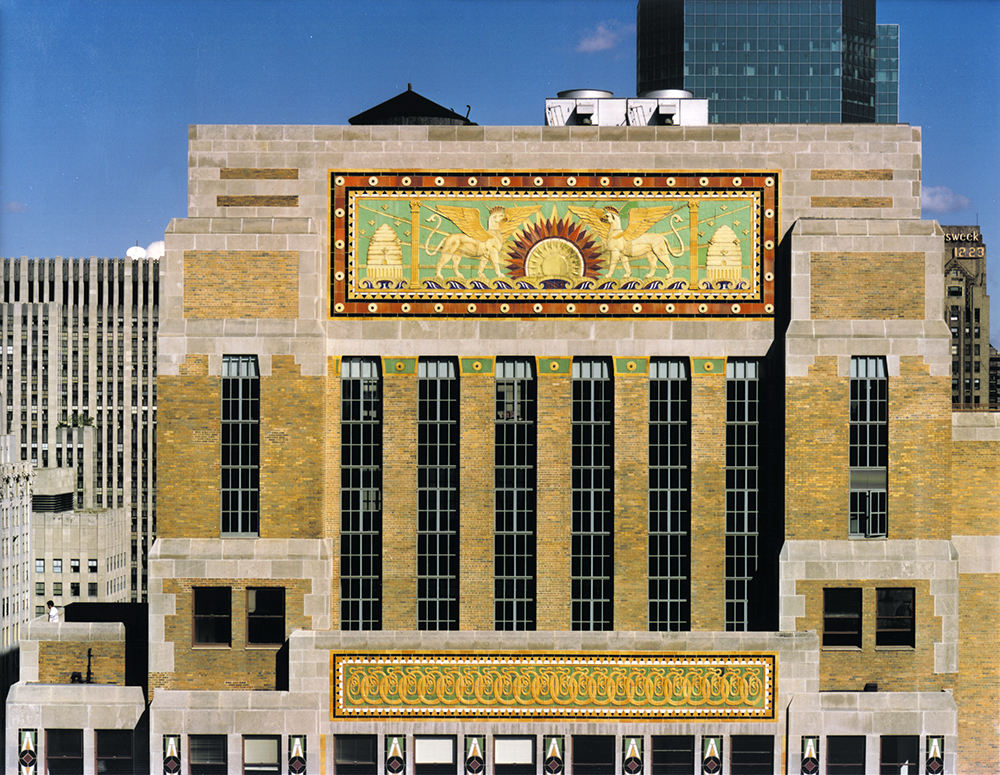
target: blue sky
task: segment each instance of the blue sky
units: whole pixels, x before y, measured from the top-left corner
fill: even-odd
[[[409,81],[418,92],[464,115],[481,124],[541,125],[545,98],[567,88],[600,87],[628,97],[635,92],[635,0],[0,0],[0,256],[122,256],[129,246],[160,240],[169,219],[186,215],[186,126],[197,123],[346,124],[348,118],[404,90]],[[900,121],[923,127],[924,216],[950,225],[979,223],[993,254],[992,266],[1000,267],[1000,195],[993,179],[1000,170],[1000,49],[1000,0],[878,0],[878,22],[901,25]],[[991,269],[991,296],[1000,300],[1000,269]],[[1000,309],[992,329],[1000,333]]]

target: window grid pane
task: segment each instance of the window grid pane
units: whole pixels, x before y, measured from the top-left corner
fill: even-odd
[[[222,534],[259,534],[259,376],[257,356],[228,356],[223,356],[222,385],[221,472]]]
[[[418,363],[418,523],[417,528],[418,630],[458,630],[459,472],[459,413],[457,367],[453,359],[427,359]]]
[[[578,631],[608,631],[613,627],[613,499],[614,466],[613,453],[613,384],[609,362],[604,359],[576,359],[572,366],[572,496],[571,571],[571,627]]]
[[[352,357],[342,360],[341,488],[341,630],[379,630],[382,626],[382,504],[383,427],[382,386],[379,358]]]
[[[888,413],[886,361],[881,357],[852,357],[850,371],[850,401],[849,462],[852,480],[849,501],[849,531],[851,536],[882,537],[887,536],[887,508],[886,479],[888,460]]]
[[[686,362],[678,361],[653,361],[650,366],[649,489],[649,630],[654,631],[688,631],[690,627],[690,387]]]
[[[536,528],[536,386],[531,361],[524,359],[497,360],[495,381],[495,630],[535,630]]]
[[[758,482],[760,362],[747,360],[732,360],[727,363],[726,486],[726,599],[725,623],[727,631],[744,631],[749,630],[751,586],[757,571],[758,553]]]

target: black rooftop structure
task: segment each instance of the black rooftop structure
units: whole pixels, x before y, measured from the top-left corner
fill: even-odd
[[[406,91],[347,120],[352,125],[440,125],[477,126],[474,122],[434,102],[412,90],[409,83]]]

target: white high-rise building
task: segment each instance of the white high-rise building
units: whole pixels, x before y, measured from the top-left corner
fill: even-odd
[[[0,329],[3,339],[0,366],[5,382],[0,384],[6,423],[14,435],[11,459],[38,468],[70,467],[75,470],[75,510],[123,509],[130,524],[126,601],[146,600],[146,556],[156,530],[155,475],[156,358],[159,282],[159,260],[154,249],[148,257],[135,250],[127,259],[7,258],[3,260],[3,296],[0,308]],[[28,599],[29,612],[45,604],[45,599]]]

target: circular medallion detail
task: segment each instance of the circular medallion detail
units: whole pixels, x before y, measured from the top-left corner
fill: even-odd
[[[543,310],[543,305],[539,303],[537,303],[533,305],[533,311],[536,313],[541,313]]]
[[[510,308],[509,304],[504,303],[500,305],[500,312],[505,314],[509,312]]]
[[[764,248],[767,250],[772,250],[774,247],[774,242],[770,240],[766,240],[764,243]]]
[[[476,178],[471,176],[468,180],[468,185],[472,186],[476,186],[478,182]]]
[[[575,313],[576,311],[576,306],[573,304],[567,304],[566,309],[567,313]]]
[[[412,182],[410,177],[403,177],[401,180],[401,185],[406,186],[410,186]]]
[[[346,306],[342,303],[336,303],[334,306],[334,310],[339,313],[344,311],[345,307]]]
[[[635,177],[633,180],[633,185],[637,187],[641,186],[643,183],[643,179],[640,177]]]
[[[699,180],[699,184],[702,186],[708,186],[709,184],[709,178],[705,177],[701,177]]]
[[[509,186],[511,181],[509,177],[503,177],[501,180],[501,185],[505,186]]]
[[[476,304],[469,304],[467,307],[467,311],[470,313],[474,313],[478,310]]]
[[[768,209],[765,209],[764,214],[766,218],[770,219],[774,217],[774,210],[770,208],[766,208]]]
[[[335,217],[339,218],[343,218],[345,215],[345,210],[342,208],[337,208],[335,211]]]
[[[667,304],[664,310],[668,313],[673,313],[675,310],[675,306],[672,304]]]
[[[374,176],[371,176],[368,180],[368,182],[370,186],[374,186],[378,185],[378,178]]]
[[[368,306],[368,311],[373,313],[377,311],[379,306],[375,303],[370,303]]]
[[[772,272],[769,272],[765,273],[764,278],[766,282],[770,282],[774,280],[774,276]]]
[[[714,371],[714,363],[711,361],[705,361],[703,365],[704,371],[709,372]]]
[[[345,185],[345,180],[343,177],[339,176],[335,178],[335,183],[337,186],[341,186]]]
[[[731,307],[731,311],[735,314],[741,313],[740,312],[742,307],[738,304],[733,304]]]
[[[737,186],[741,186],[742,184],[742,179],[739,177],[734,177],[732,181],[732,185]]]
[[[439,176],[435,178],[435,185],[439,186],[443,186],[445,182],[444,178]]]
[[[482,363],[479,361],[474,361],[472,365],[472,367],[474,371],[478,372],[482,370]]]
[[[670,177],[666,179],[666,185],[670,187],[672,187],[676,185],[676,181],[674,177]]]
[[[396,371],[402,371],[405,369],[405,365],[403,361],[396,360],[394,367]]]
[[[401,311],[405,313],[409,313],[411,310],[411,306],[409,303],[405,303],[401,305]]]
[[[764,309],[767,314],[773,313],[774,309],[773,304],[766,304]]]
[[[335,248],[339,250],[340,250],[344,249],[345,245],[344,241],[342,240],[336,240],[335,243]]]
[[[775,182],[773,177],[769,177],[765,179],[765,186],[769,187],[773,187],[774,183]]]
[[[637,367],[637,364],[633,361],[628,361],[626,364],[626,369],[631,372],[635,371]]]
[[[632,310],[635,313],[640,313],[642,310],[642,305],[637,303],[633,305]]]
[[[584,262],[582,254],[578,247],[571,241],[558,237],[547,237],[534,244],[528,252],[525,263],[526,275],[531,276],[581,276],[584,272]]]
[[[607,313],[609,310],[609,306],[606,304],[601,304],[599,307],[599,311],[602,313]]]
[[[439,303],[438,303],[434,305],[434,311],[438,313],[443,312],[444,308],[443,304]]]
[[[574,177],[568,177],[566,183],[570,186],[575,186],[577,182],[576,178]]]
[[[708,310],[708,305],[706,304],[700,304],[697,310],[701,313],[706,313]]]
[[[559,362],[554,360],[549,362],[549,367],[551,371],[558,371],[559,367]]]
[[[340,271],[337,271],[334,276],[336,281],[341,282],[343,281],[345,277],[344,272]]]
[[[533,181],[534,185],[537,186],[542,186],[544,182],[543,178],[541,177],[535,177]]]
[[[600,184],[603,186],[608,186],[610,183],[610,179],[607,177],[602,177],[600,180]]]

